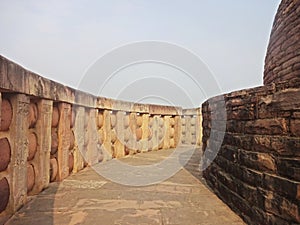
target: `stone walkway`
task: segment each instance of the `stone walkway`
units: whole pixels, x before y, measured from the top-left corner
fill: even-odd
[[[91,225],[98,224],[103,225],[118,224],[123,225],[127,224],[150,225],[160,224],[161,225],[201,225],[241,225],[245,223],[236,215],[205,186],[198,170],[197,171],[200,154],[199,149],[194,152],[193,158],[182,168],[174,175],[168,179],[157,184],[140,187],[134,186],[126,186],[115,183],[100,176],[92,168],[87,168],[80,172],[69,177],[61,183],[52,183],[49,188],[44,191],[38,196],[32,197],[31,201],[27,204],[6,223],[8,225],[22,225],[26,224],[35,225]],[[149,165],[167,158],[172,154],[173,150],[162,150],[139,154],[122,159],[122,162],[134,165]]]

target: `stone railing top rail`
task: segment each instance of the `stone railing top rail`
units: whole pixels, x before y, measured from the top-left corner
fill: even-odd
[[[155,115],[200,115],[200,108],[192,109],[182,109],[182,107],[174,106],[168,106],[136,103],[95,96],[91,94],[72,88],[45,78],[35,73],[30,71],[0,55],[0,90],[3,92],[11,92],[22,93],[36,97],[40,97],[57,101],[67,102],[73,104],[87,107],[121,111],[128,112],[147,113]]]

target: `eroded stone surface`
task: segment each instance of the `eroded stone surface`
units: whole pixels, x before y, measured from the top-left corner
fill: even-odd
[[[34,225],[39,224],[51,225],[58,224],[80,224],[84,225],[97,224],[103,224],[107,225],[114,224],[184,224],[201,225],[205,224],[224,225],[240,225],[244,224],[240,218],[236,215],[209,190],[202,182],[198,169],[199,163],[200,151],[199,148],[187,165],[176,174],[167,180],[158,184],[142,187],[133,187],[120,185],[105,179],[97,174],[89,168],[82,171],[69,177],[60,183],[52,183],[49,188],[31,201],[10,219],[7,225],[30,224]],[[127,157],[121,160],[123,163],[146,165],[152,164],[160,161],[170,156],[173,150],[165,150],[145,153]]]

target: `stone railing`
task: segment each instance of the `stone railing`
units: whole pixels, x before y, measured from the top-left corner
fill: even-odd
[[[4,221],[25,203],[28,196],[37,194],[47,187],[50,182],[61,181],[72,173],[76,173],[86,167],[109,159],[123,157],[127,155],[154,150],[174,148],[181,144],[194,145],[201,145],[201,133],[199,128],[201,123],[201,108],[184,110],[179,107],[139,104],[98,97],[75,90],[37,75],[0,56],[0,101],[1,105],[0,158],[0,223]]]

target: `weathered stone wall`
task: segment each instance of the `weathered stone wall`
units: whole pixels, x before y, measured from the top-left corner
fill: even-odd
[[[202,108],[203,118],[203,151],[218,151],[218,138],[223,130],[218,130],[219,124],[225,121],[226,125],[225,135],[219,151],[213,162],[203,173],[208,184],[218,196],[234,210],[249,224],[300,224],[300,83],[290,84],[286,82],[278,84],[234,92],[224,95],[227,120],[216,116],[223,108],[219,96],[211,99],[203,104]],[[217,126],[212,129],[212,119]]]
[[[274,21],[269,44],[265,61],[264,84],[269,84],[273,82],[283,81],[290,80],[295,80],[300,79],[300,15],[300,0],[283,0],[280,5]]]
[[[204,155],[208,156],[202,165],[209,165],[203,174],[208,184],[217,195],[234,210],[249,224],[300,224],[300,28],[300,0],[282,0],[275,18],[265,61],[264,86],[235,92],[212,98],[202,105],[203,123],[203,147]],[[222,129],[222,124],[226,124],[226,128]],[[222,117],[222,110],[226,112]]]
[[[0,116],[1,120],[0,127],[0,225],[27,201],[27,196],[38,194],[48,186],[50,182],[61,181],[70,175],[83,169],[84,167],[115,158],[119,158],[129,154],[161,149],[174,148],[181,144],[183,138],[185,144],[200,144],[200,133],[196,139],[196,124],[200,125],[200,109],[184,111],[179,107],[137,104],[98,97],[75,90],[39,76],[0,56]],[[182,137],[181,129],[185,117],[193,118],[190,126],[194,128],[186,131]]]

